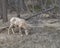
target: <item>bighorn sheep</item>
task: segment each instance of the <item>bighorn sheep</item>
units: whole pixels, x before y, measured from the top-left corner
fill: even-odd
[[[12,17],[10,20],[10,25],[8,31],[8,35],[9,33],[10,28],[11,29],[14,35],[14,31],[12,27],[14,26],[18,26],[19,27],[19,31],[21,34],[21,29],[22,27],[25,31],[25,34],[28,35],[28,29],[30,28],[29,25],[26,20],[16,17]],[[23,36],[22,33],[21,36]]]

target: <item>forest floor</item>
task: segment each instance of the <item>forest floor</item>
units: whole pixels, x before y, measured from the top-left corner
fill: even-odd
[[[31,33],[28,35],[26,36],[25,34],[22,38],[19,33],[13,34],[8,35],[7,29],[2,31],[1,33],[0,31],[0,48],[60,48],[60,19],[54,18],[53,18],[39,17],[41,16],[39,15],[37,16],[32,18],[27,21],[34,26],[35,26],[37,27],[32,27]],[[12,15],[8,16],[11,17],[11,16]],[[15,16],[15,15],[14,14],[14,16]],[[1,22],[1,24],[2,24],[2,23]]]

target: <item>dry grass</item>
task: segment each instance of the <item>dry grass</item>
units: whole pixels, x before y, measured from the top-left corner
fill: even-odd
[[[28,21],[31,21],[32,20],[32,22],[29,22],[32,23],[33,25],[40,26],[40,27],[33,27],[31,31],[31,34],[29,34],[27,37],[25,34],[22,38],[19,33],[13,34],[12,33],[9,36],[7,32],[7,29],[6,30],[4,30],[0,33],[0,48],[60,48],[60,31],[59,28],[60,28],[59,26],[60,22],[55,22],[51,24],[47,22],[49,20],[46,20],[46,19],[42,20],[42,19],[40,19],[39,17],[33,18],[33,19],[31,18],[31,20],[28,20]],[[49,25],[47,26],[47,24],[44,23],[47,23],[50,24],[50,26]],[[54,25],[55,24],[55,26],[51,26],[52,24]],[[40,20],[39,22],[38,20]],[[56,23],[58,23],[58,25]],[[43,27],[41,25],[43,25]],[[35,23],[37,23],[35,24]],[[54,20],[54,19],[53,19]],[[57,26],[56,26],[57,25]]]

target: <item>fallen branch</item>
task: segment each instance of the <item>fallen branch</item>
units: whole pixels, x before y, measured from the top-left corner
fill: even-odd
[[[5,22],[7,23],[2,24],[0,28],[0,32],[1,32],[9,27],[9,22]]]
[[[47,9],[46,9],[41,12],[35,14],[31,16],[24,20],[29,20],[31,18],[41,14],[42,13],[48,12],[49,11],[55,8],[54,7]]]
[[[7,29],[9,27],[7,26],[5,27],[0,27],[0,32],[1,32]]]

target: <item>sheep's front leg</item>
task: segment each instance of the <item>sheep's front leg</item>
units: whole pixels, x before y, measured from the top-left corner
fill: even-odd
[[[11,27],[12,29],[13,24],[11,24],[8,29],[8,34],[9,34]]]
[[[13,35],[15,33],[12,27],[11,31],[12,29]]]

